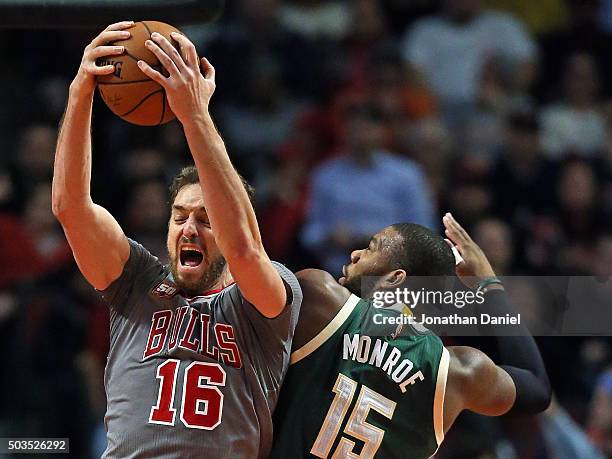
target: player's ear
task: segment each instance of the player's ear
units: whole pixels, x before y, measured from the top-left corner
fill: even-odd
[[[389,288],[399,288],[405,282],[407,275],[406,271],[402,269],[396,269],[385,275],[383,281],[384,287]]]

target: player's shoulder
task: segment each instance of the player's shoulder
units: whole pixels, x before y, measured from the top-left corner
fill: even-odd
[[[302,289],[304,296],[315,297],[319,300],[330,300],[335,304],[343,304],[351,294],[345,287],[341,286],[333,276],[326,271],[318,269],[305,269],[295,273]]]
[[[317,282],[326,283],[336,282],[332,275],[326,271],[319,269],[314,269],[311,268],[298,271],[295,274],[298,280],[309,283],[313,282]]]
[[[303,301],[297,326],[294,337],[294,350],[302,347],[323,330],[335,316],[351,296],[350,291],[336,282],[331,274],[325,271],[316,269],[307,269],[295,273],[303,292]]]

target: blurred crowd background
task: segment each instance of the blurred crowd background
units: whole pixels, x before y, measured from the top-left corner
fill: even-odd
[[[449,211],[470,230],[500,275],[589,275],[606,281],[612,269],[612,0],[233,0],[217,23],[183,28],[217,69],[217,89],[211,107],[236,168],[255,186],[259,222],[268,254],[294,270],[318,266],[337,274],[352,249],[361,248],[370,235],[393,222],[412,221],[440,231],[442,213]],[[1,30],[0,35],[4,71],[0,73],[0,233],[0,342],[4,358],[0,373],[0,436],[70,436],[73,458],[97,457],[105,447],[103,370],[108,346],[108,310],[78,272],[63,234],[51,211],[50,189],[57,128],[64,109],[69,84],[78,67],[83,48],[99,31]],[[612,458],[612,358],[610,337],[539,338],[557,400],[545,414],[527,418],[492,419],[463,415],[436,458]],[[93,199],[108,208],[130,236],[166,260],[168,182],[190,158],[180,126],[175,122],[156,128],[135,127],[115,118],[96,96],[93,126]],[[612,291],[608,290],[607,304],[612,306]],[[537,276],[530,288],[537,293]]]

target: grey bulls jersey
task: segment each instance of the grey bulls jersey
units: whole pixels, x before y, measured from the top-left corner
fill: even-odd
[[[272,413],[277,401],[279,389],[289,364],[291,343],[302,297],[301,290],[295,276],[281,264],[273,263],[283,279],[291,288],[293,300],[277,318],[267,319],[244,299],[235,283],[221,291],[194,298],[182,297],[167,268],[138,243],[130,240],[131,254],[120,277],[101,293],[111,307],[110,349],[105,374],[107,405],[105,420],[108,445],[102,458],[255,458],[268,456],[272,440]]]

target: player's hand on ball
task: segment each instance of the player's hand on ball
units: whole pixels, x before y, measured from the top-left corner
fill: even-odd
[[[156,32],[151,35],[152,40],[147,40],[145,44],[156,56],[167,72],[167,77],[143,61],[139,61],[138,64],[143,73],[161,85],[165,90],[170,107],[179,120],[184,123],[195,116],[201,115],[207,112],[210,99],[215,89],[215,70],[205,57],[199,60],[194,44],[186,37],[178,33],[171,33],[172,38],[180,45],[180,52],[164,37]]]
[[[98,59],[108,56],[115,56],[123,54],[125,50],[123,46],[114,46],[108,43],[120,40],[124,40],[130,37],[130,32],[127,30],[134,25],[134,21],[123,21],[117,23],[111,24],[92,40],[85,48],[80,66],[76,77],[73,82],[73,87],[93,93],[96,83],[95,77],[98,75],[106,75],[114,72],[114,65],[106,65]]]
[[[486,278],[495,276],[493,269],[481,248],[476,244],[465,230],[454,218],[450,213],[446,213],[443,218],[443,223],[445,228],[446,240],[449,245],[456,247],[463,260],[456,265],[456,273],[463,283],[470,288],[475,288],[480,281]]]

